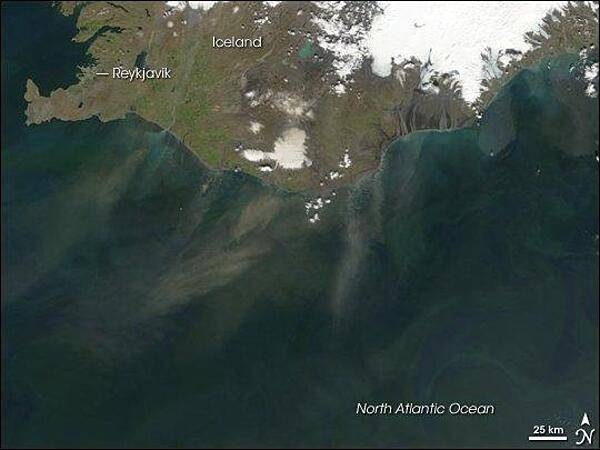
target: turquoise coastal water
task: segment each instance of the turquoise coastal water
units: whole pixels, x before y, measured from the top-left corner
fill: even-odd
[[[16,114],[2,125],[2,446],[310,446],[523,445],[533,422],[553,421],[568,427],[578,426],[582,410],[598,418],[598,230],[597,101],[585,97],[580,83],[568,74],[575,59],[568,55],[519,74],[499,95],[476,127],[448,132],[418,132],[392,144],[380,168],[337,197],[317,227],[306,223],[303,195],[282,192],[247,175],[209,171],[169,135],[136,118],[103,124],[96,120],[25,127],[21,125],[25,76],[45,77],[25,50],[65,45],[73,69],[84,55],[80,47],[70,48],[61,33],[31,37],[24,31],[34,18],[39,27],[55,13],[38,9],[19,17],[3,6],[3,38],[11,33],[23,43],[19,53],[3,47],[3,99]],[[356,402],[494,403],[494,417],[419,416],[356,417]],[[67,82],[72,69],[45,81],[50,89]],[[56,28],[68,35],[72,22]]]

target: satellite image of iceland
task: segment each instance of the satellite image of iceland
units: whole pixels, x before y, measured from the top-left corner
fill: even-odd
[[[1,447],[15,448],[599,448],[599,159],[598,1],[83,1],[47,2],[3,1],[1,5],[1,250]]]

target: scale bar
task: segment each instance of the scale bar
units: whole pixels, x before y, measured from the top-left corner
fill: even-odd
[[[530,441],[567,441],[567,436],[529,436],[528,439]]]

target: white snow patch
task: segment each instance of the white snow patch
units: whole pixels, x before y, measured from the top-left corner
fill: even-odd
[[[200,10],[206,11],[212,8],[218,1],[167,1],[166,5],[174,9],[183,10],[189,7],[195,10],[201,9]]]
[[[304,130],[297,128],[290,128],[284,132],[275,142],[274,147],[274,158],[278,165],[286,169],[298,169],[305,166],[309,166],[313,163],[306,157],[306,149],[305,144],[306,138],[306,134]]]
[[[344,176],[337,171],[330,171],[328,175],[330,180],[335,180],[343,177]]]
[[[257,134],[262,130],[263,126],[260,122],[251,121],[250,124],[250,131],[255,134]]]
[[[298,96],[294,94],[285,92],[281,92],[274,95],[272,99],[272,103],[276,108],[290,116],[295,117],[300,117],[304,115],[308,110],[309,104]]]
[[[535,30],[547,12],[566,3],[561,1],[526,1],[522,2],[502,1],[471,2],[467,1],[447,2],[439,1],[419,2],[411,1],[399,2],[387,1],[378,3],[385,12],[375,17],[367,39],[368,52],[374,57],[372,66],[374,73],[380,76],[390,75],[392,58],[409,58],[414,55],[423,62],[427,61],[431,51],[431,60],[435,70],[442,72],[458,71],[465,99],[470,102],[474,101],[479,93],[482,76],[481,52],[488,46],[495,51],[508,48],[523,51],[527,51],[528,47],[523,38],[525,32]]]
[[[345,24],[341,15],[346,2],[342,1],[337,2],[329,1],[319,1],[313,3],[325,13],[322,17],[317,16],[313,18],[313,22],[320,27],[323,33],[319,35],[318,44],[321,48],[331,51],[335,57],[333,65],[339,77],[343,79],[348,76],[355,70],[359,68],[363,59],[368,53],[367,47],[365,46],[368,30],[358,21],[350,27]]]
[[[352,164],[352,161],[349,155],[349,149],[345,149],[342,159],[338,165],[341,168],[345,169],[349,168]]]
[[[344,84],[340,81],[333,86],[333,92],[338,95],[342,95],[342,94],[346,93],[346,88]]]
[[[227,3],[227,1],[225,0],[223,1],[169,1],[165,2],[167,6],[179,10],[183,10],[189,7],[195,10],[201,9],[199,10],[207,11],[218,3]],[[273,7],[277,6],[281,1],[264,1],[263,4]],[[236,13],[239,11],[239,7],[235,6],[232,13]]]
[[[297,128],[291,128],[284,131],[280,137],[274,142],[274,150],[271,152],[265,152],[260,150],[250,149],[244,150],[242,154],[245,159],[253,162],[270,161],[274,161],[277,167],[285,169],[299,169],[310,166],[312,162],[306,155],[306,148],[305,144],[306,138],[306,134],[304,130]]]
[[[269,154],[260,150],[250,149],[245,149],[242,154],[244,158],[250,161],[254,162],[258,162],[262,161],[266,159],[270,159],[267,155]]]
[[[269,16],[265,16],[263,17],[259,17],[255,19],[254,18],[254,23],[255,23],[260,26],[264,25],[266,23],[271,23]]]

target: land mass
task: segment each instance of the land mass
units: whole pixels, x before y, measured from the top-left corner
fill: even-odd
[[[546,57],[586,49],[586,58],[597,58],[598,22],[594,7],[587,3],[573,3],[546,16],[539,32],[526,35],[533,49],[525,53],[482,54],[483,63],[492,68],[478,100],[469,105],[462,96],[460,84],[453,74],[430,72],[429,63],[413,58],[394,62],[389,77],[374,76],[369,57],[349,77],[338,74],[334,54],[318,45],[323,32],[316,21],[329,19],[328,12],[312,2],[283,2],[273,7],[264,2],[223,2],[205,11],[173,7],[161,2],[63,2],[56,5],[63,14],[77,14],[77,31],[74,41],[87,43],[93,64],[82,68],[78,83],[43,96],[33,80],[26,81],[27,124],[36,124],[55,119],[70,121],[96,117],[107,122],[134,113],[172,133],[209,167],[245,171],[291,190],[331,190],[350,182],[379,164],[383,148],[394,139],[420,129],[452,129],[473,123],[498,90],[517,71]],[[367,27],[380,10],[375,2],[348,2],[335,14],[342,20]],[[172,73],[171,77],[128,81],[109,76],[113,68],[159,68],[165,67]],[[214,48],[213,41],[232,37],[262,41],[260,46],[239,48]],[[338,38],[352,40],[351,35]]]

